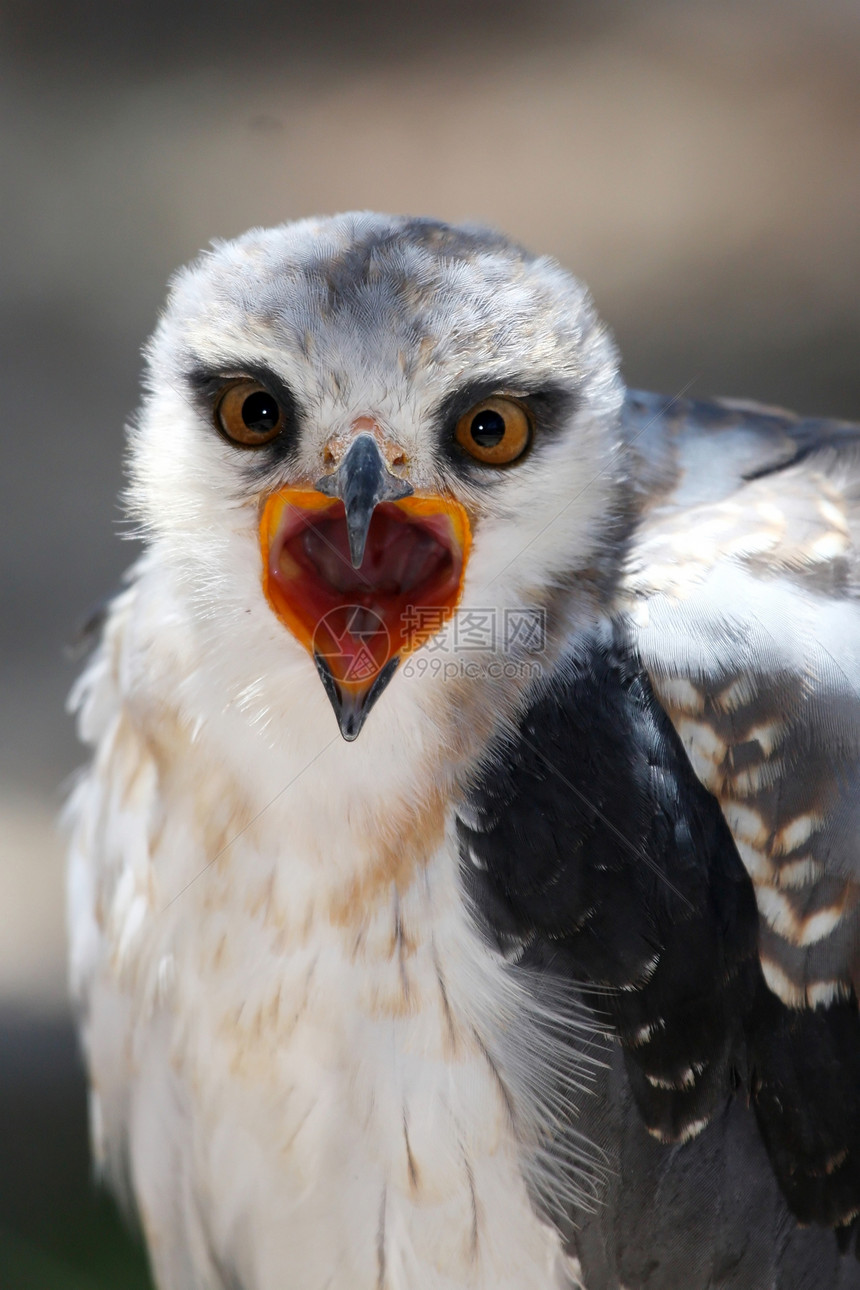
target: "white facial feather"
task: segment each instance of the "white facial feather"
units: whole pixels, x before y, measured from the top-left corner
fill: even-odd
[[[403,474],[417,491],[449,491],[474,515],[474,544],[463,595],[463,608],[527,604],[579,570],[607,567],[607,552],[620,542],[619,483],[624,471],[623,448],[614,425],[622,396],[612,348],[583,288],[547,259],[532,259],[494,235],[440,234],[436,227],[363,214],[253,233],[207,254],[177,277],[166,312],[148,352],[148,396],[132,441],[130,501],[160,560],[171,568],[205,650],[231,640],[233,675],[225,696],[280,718],[277,695],[288,670],[315,675],[311,662],[274,620],[260,593],[257,527],[261,497],[277,485],[314,483],[327,469],[324,446],[362,416],[373,417],[406,458]],[[573,410],[568,424],[551,435],[538,432],[534,451],[509,470],[484,469],[478,486],[449,468],[439,442],[438,408],[464,385],[498,378],[501,386],[518,377],[539,390],[543,384],[570,392]],[[293,392],[303,415],[295,455],[265,478],[248,478],[248,453],[222,440],[191,395],[187,372],[204,364],[239,373],[265,362]]]

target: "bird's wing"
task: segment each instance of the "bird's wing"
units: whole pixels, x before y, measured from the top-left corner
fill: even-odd
[[[860,1031],[857,1018],[860,924],[860,427],[735,404],[667,403],[652,396],[630,394],[625,411],[627,435],[650,471],[625,582],[636,648],[656,696],[679,736],[697,776],[718,802],[755,891],[759,914],[757,951],[768,988],[760,1024],[749,1024],[753,1088],[760,1125],[788,1198],[800,1217],[839,1223],[854,1217],[860,1206]]]
[[[796,1217],[845,1228],[860,1210],[860,1028],[855,994],[860,880],[860,611],[856,601],[860,429],[731,405],[667,404],[651,396],[633,395],[627,405],[627,439],[641,453],[640,516],[626,575],[624,611],[614,625],[575,639],[516,729],[491,750],[466,804],[460,826],[464,878],[474,906],[515,965],[588,985],[589,996],[611,1019],[621,1042],[630,1089],[647,1128],[664,1141],[684,1142],[721,1114],[733,1088],[747,1088],[775,1174]]]

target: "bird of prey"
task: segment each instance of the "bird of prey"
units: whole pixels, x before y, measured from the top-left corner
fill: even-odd
[[[90,1076],[94,1152],[113,1186],[139,1214],[158,1290],[825,1290],[860,1286],[860,1042],[857,932],[860,913],[860,427],[737,404],[625,392],[613,344],[584,287],[555,263],[479,227],[361,213],[258,230],[215,247],[178,275],[148,352],[144,400],[130,434],[128,506],[146,547],[109,610],[73,703],[93,760],[72,793],[69,892],[72,977]]]

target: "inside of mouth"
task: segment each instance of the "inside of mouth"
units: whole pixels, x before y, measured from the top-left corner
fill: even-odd
[[[412,515],[395,503],[381,503],[373,512],[361,567],[352,567],[344,504],[335,498],[330,507],[309,512],[290,507],[269,552],[269,589],[288,618],[298,621],[311,653],[331,657],[333,668],[344,680],[360,680],[356,668],[369,675],[393,657],[410,651],[443,625],[458,599],[464,558],[448,513]]]
[[[357,570],[351,561],[344,513],[308,523],[285,544],[291,559],[311,572],[328,591],[350,597],[360,604],[395,598],[421,589],[434,582],[444,582],[452,567],[452,552],[434,533],[429,523],[418,525],[389,505],[377,506],[372,517],[362,564]]]

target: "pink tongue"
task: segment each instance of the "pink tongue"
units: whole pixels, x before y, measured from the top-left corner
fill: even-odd
[[[343,594],[356,594],[370,590],[392,595],[402,595],[428,580],[450,557],[450,553],[426,530],[414,525],[390,522],[373,516],[362,565],[356,571],[351,564],[345,523],[336,521],[323,523],[305,529],[302,541],[304,553],[319,575],[331,588]]]

